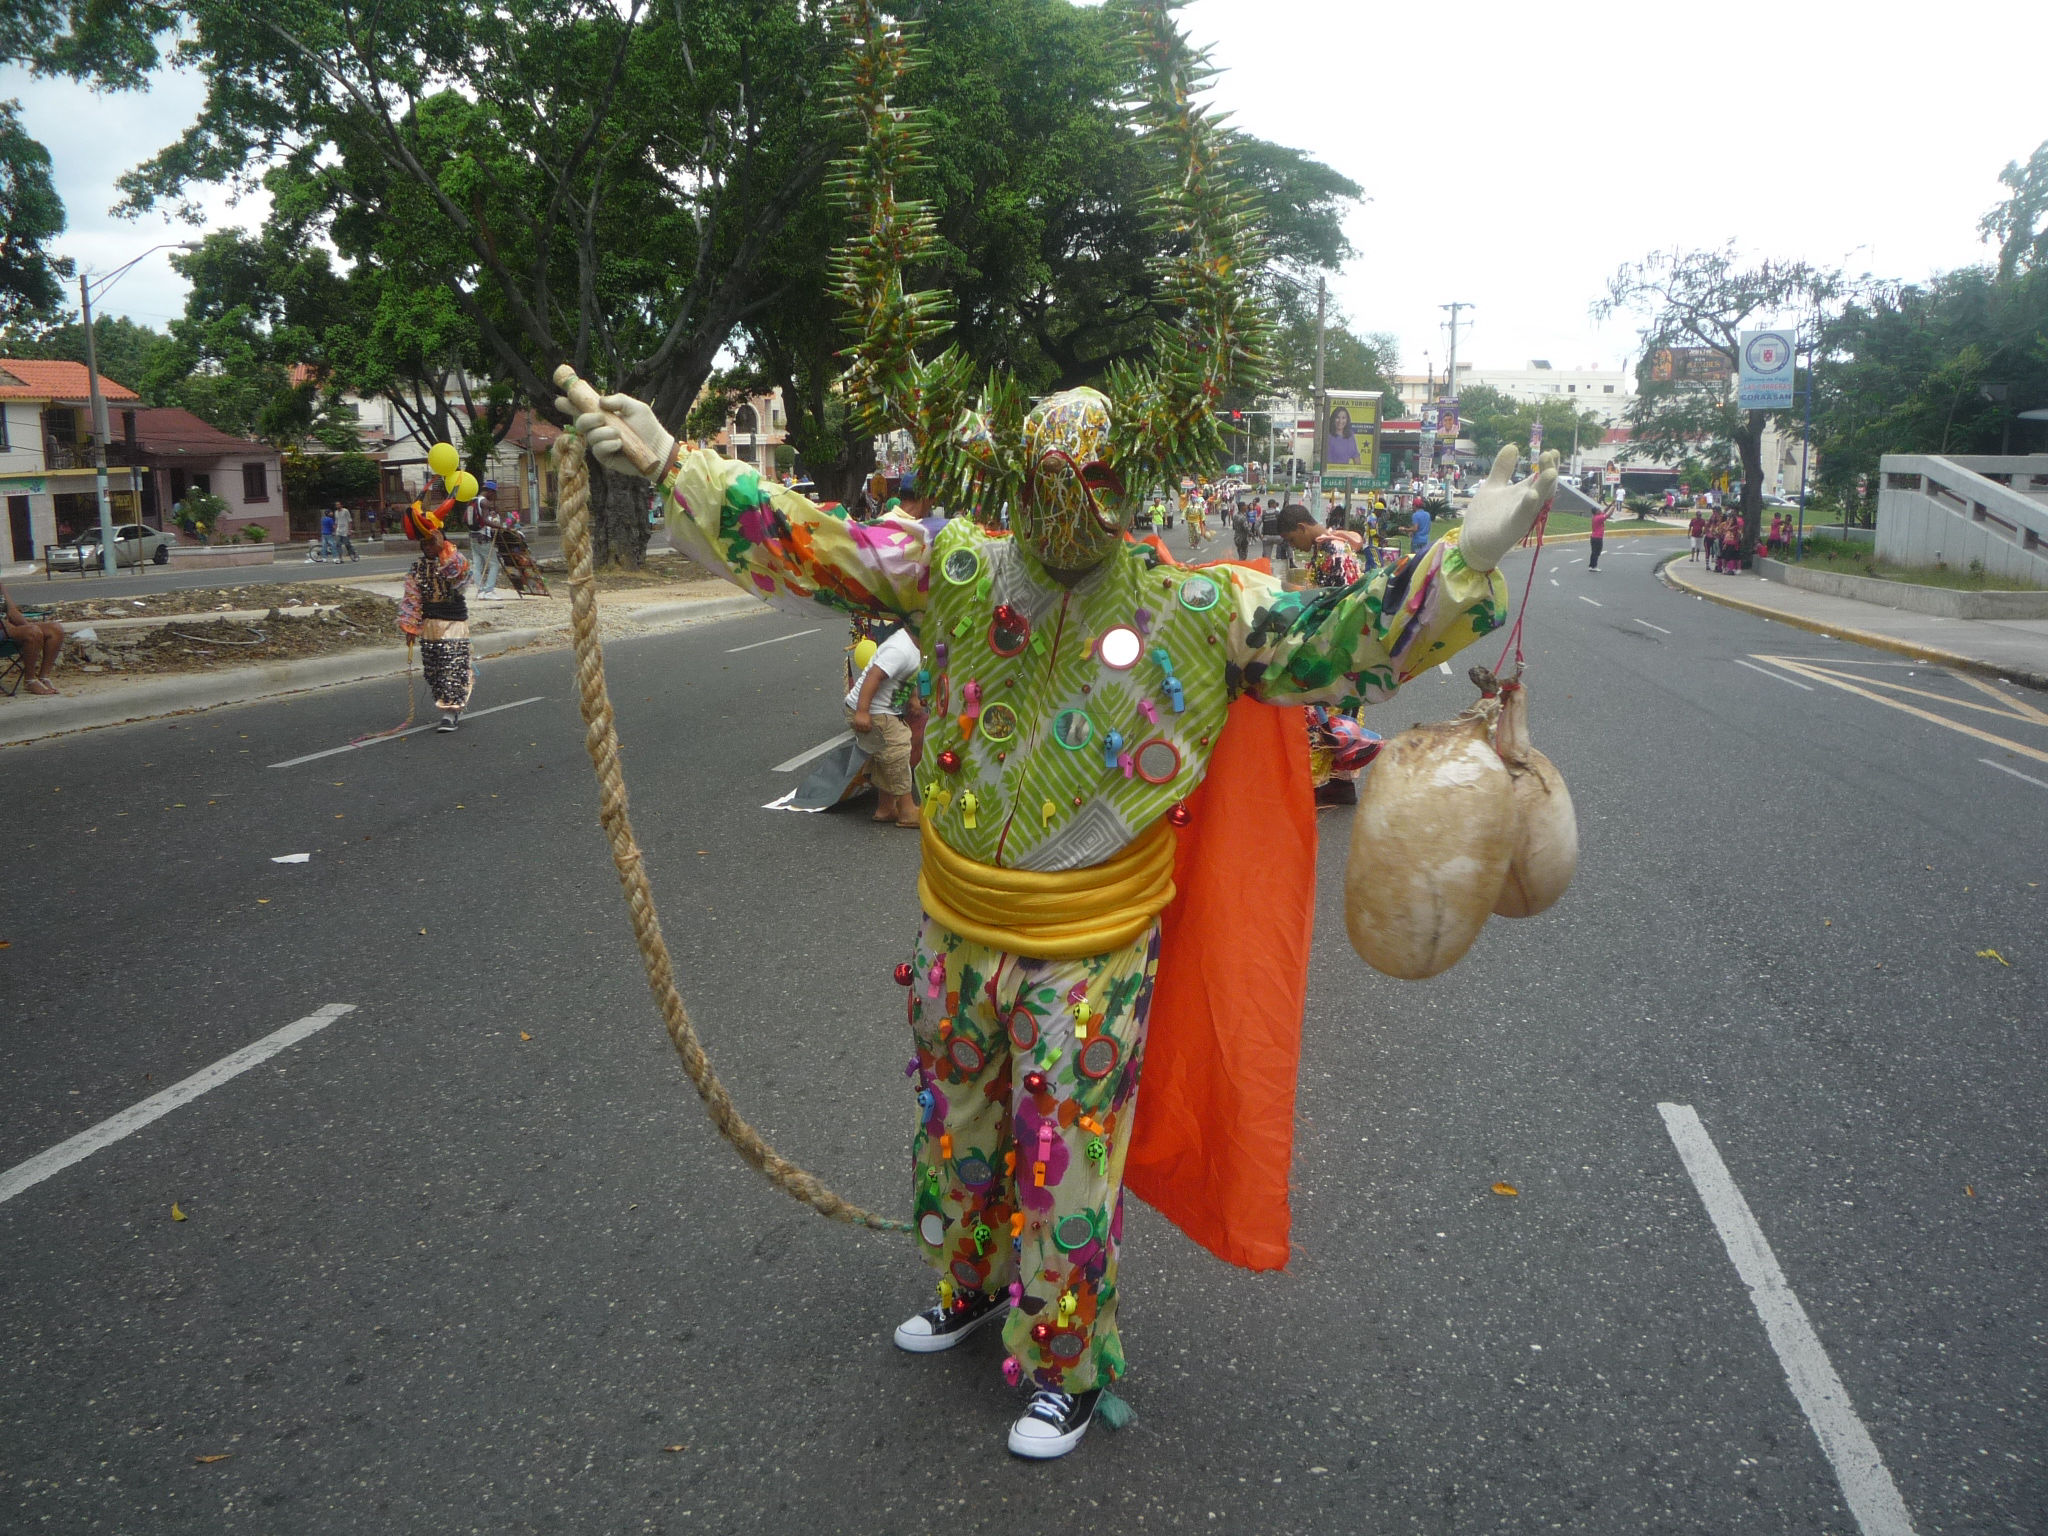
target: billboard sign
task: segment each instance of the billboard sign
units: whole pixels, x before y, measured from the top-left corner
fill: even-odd
[[[1327,474],[1372,476],[1379,454],[1381,395],[1376,391],[1330,390],[1326,392],[1324,420],[1321,433],[1322,463]]]
[[[1654,350],[1649,357],[1649,383],[1675,383],[1725,384],[1731,373],[1728,357],[1720,349],[1709,347],[1676,347]]]
[[[1738,338],[1738,351],[1741,362],[1737,403],[1741,410],[1789,410],[1793,405],[1795,389],[1795,337],[1790,329],[1742,330]]]

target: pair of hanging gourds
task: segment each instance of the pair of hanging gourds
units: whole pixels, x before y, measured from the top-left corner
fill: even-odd
[[[1527,691],[1517,679],[1500,683],[1482,667],[1472,669],[1483,698],[1452,721],[1418,725],[1392,738],[1371,767],[1355,817],[1346,880],[1346,922],[1353,947],[1373,968],[1399,979],[1421,980],[1440,974],[1463,957],[1491,914],[1521,919],[1544,911],[1561,897],[1575,873],[1578,845],[1575,813],[1562,775],[1529,740]]]

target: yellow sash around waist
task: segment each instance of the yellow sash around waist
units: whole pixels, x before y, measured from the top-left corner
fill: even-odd
[[[1069,871],[1050,872],[1009,869],[978,863],[942,842],[928,818],[924,823],[919,893],[926,914],[953,931],[985,946],[1032,958],[1072,959],[1110,952],[1138,940],[1175,896],[1173,874],[1177,842],[1170,825],[1162,818],[1105,863]]]

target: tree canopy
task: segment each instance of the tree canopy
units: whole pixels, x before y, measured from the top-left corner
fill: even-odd
[[[1576,434],[1582,448],[1601,443],[1610,424],[1599,413],[1579,407],[1574,400],[1562,397],[1535,401],[1518,400],[1488,385],[1466,385],[1459,394],[1460,434],[1473,440],[1476,455],[1488,463],[1501,446],[1513,442],[1526,450],[1533,424],[1542,421],[1544,446],[1568,452]]]

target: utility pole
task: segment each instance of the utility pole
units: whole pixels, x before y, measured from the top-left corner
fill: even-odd
[[[88,278],[82,272],[79,281],[83,325],[85,333],[90,400],[93,424],[98,519],[104,572],[110,576],[117,573],[117,556],[111,514],[106,447],[108,424],[105,404],[99,384]]]
[[[1443,304],[1438,307],[1449,312],[1449,356],[1444,394],[1445,398],[1456,398],[1458,387],[1456,371],[1458,322],[1460,310],[1477,306],[1470,301],[1456,301],[1448,304]]]
[[[1326,417],[1325,364],[1326,280],[1319,275],[1317,286],[1318,309],[1317,316],[1317,345],[1314,378],[1313,442],[1311,463],[1313,467],[1311,494],[1316,503],[1311,509],[1320,518],[1322,511],[1320,504],[1322,481],[1325,468],[1325,421]]]

